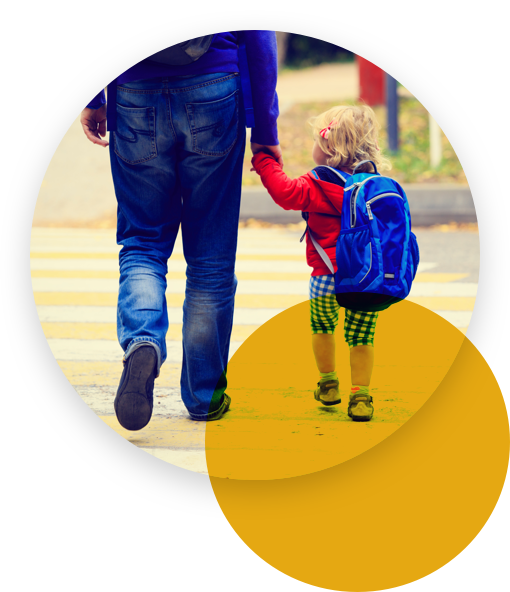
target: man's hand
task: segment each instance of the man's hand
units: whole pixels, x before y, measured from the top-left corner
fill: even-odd
[[[283,159],[281,150],[280,145],[276,145],[272,146],[268,145],[262,145],[255,143],[251,143],[251,148],[253,156],[259,152],[265,152],[269,154],[274,157],[283,169]]]
[[[80,122],[87,137],[92,143],[97,144],[104,147],[108,146],[108,142],[100,138],[106,136],[106,105],[103,105],[97,109],[84,108],[80,117]]]

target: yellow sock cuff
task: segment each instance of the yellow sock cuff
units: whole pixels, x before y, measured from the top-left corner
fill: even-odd
[[[332,380],[338,380],[337,374],[336,371],[331,371],[333,372],[325,373],[320,372],[320,381],[322,382]]]

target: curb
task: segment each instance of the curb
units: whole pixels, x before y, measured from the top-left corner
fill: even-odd
[[[462,223],[477,222],[474,204],[469,187],[461,185],[443,185],[409,184],[403,186],[409,201],[413,226],[430,226],[438,224],[447,224],[451,222]],[[240,215],[240,220],[256,219],[272,223],[288,224],[301,222],[302,218],[300,212],[284,210],[274,203],[264,188],[243,188]]]

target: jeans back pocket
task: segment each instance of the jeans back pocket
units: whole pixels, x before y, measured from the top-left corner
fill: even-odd
[[[115,154],[124,161],[129,164],[136,164],[145,162],[157,156],[155,125],[155,107],[130,108],[117,104],[117,131],[113,132],[114,150]]]
[[[225,156],[232,148],[237,141],[239,120],[238,109],[238,90],[224,98],[210,102],[194,103],[187,103],[186,108],[192,139],[194,152],[207,156]]]

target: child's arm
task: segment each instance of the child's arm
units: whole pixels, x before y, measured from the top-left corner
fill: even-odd
[[[263,152],[259,152],[252,158],[252,164],[255,170],[260,176],[263,184],[275,202],[284,209],[291,210],[305,211],[309,208],[313,198],[313,194],[318,190],[315,185],[308,175],[301,176],[296,179],[290,179],[283,171],[281,167],[275,158]]]

